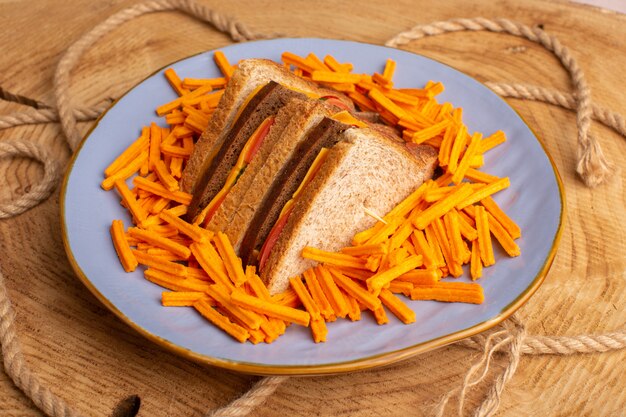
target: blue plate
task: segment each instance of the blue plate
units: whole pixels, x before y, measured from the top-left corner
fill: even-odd
[[[221,49],[232,63],[245,58],[261,57],[279,61],[282,52],[290,51],[303,56],[313,51],[319,56],[332,55],[342,62],[352,62],[359,73],[381,72],[388,57],[398,63],[394,79],[396,87],[422,87],[428,80],[442,81],[446,89],[438,98],[464,110],[464,119],[470,131],[479,131],[487,135],[501,128],[509,141],[486,154],[484,171],[499,176],[510,176],[511,187],[495,196],[497,202],[521,227],[524,236],[518,240],[522,256],[509,258],[495,245],[497,265],[486,269],[480,282],[484,288],[486,301],[481,305],[453,304],[424,301],[408,301],[408,305],[417,313],[417,323],[405,326],[390,314],[390,323],[379,327],[368,313],[357,323],[342,320],[329,324],[328,342],[314,345],[308,328],[292,325],[284,335],[270,345],[240,344],[207,322],[191,308],[164,308],[159,304],[162,288],[145,280],[140,269],[130,274],[124,272],[117,259],[109,233],[111,219],[122,218],[127,226],[131,220],[114,192],[105,192],[99,187],[105,167],[139,135],[140,127],[155,122],[165,127],[164,120],[156,116],[154,109],[176,97],[160,70],[142,82],[117,101],[98,121],[75,154],[64,180],[61,198],[62,231],[67,254],[78,276],[100,301],[132,327],[148,338],[185,357],[209,364],[247,373],[300,375],[345,372],[391,363],[478,333],[496,325],[525,303],[541,284],[554,257],[564,221],[563,188],[555,166],[530,128],[510,106],[484,85],[451,67],[421,56],[396,49],[354,42],[317,39],[279,39],[232,45]],[[219,76],[210,51],[183,60],[171,65],[181,77],[207,78]]]

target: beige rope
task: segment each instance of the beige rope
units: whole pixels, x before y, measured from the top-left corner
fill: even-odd
[[[497,19],[493,20],[478,17],[470,19],[454,19],[446,21],[440,21],[425,25],[418,25],[405,32],[400,33],[385,43],[389,46],[396,47],[424,37],[459,31],[483,31],[502,32],[521,37],[540,44],[559,58],[564,67],[568,70],[573,84],[576,100],[578,135],[578,161],[576,170],[588,186],[596,186],[603,182],[609,177],[613,166],[605,159],[600,146],[596,139],[590,136],[591,100],[591,94],[584,75],[577,62],[572,56],[568,48],[564,47],[556,37],[548,34],[538,27],[532,28],[528,26],[505,19]]]
[[[61,59],[56,69],[54,79],[54,89],[57,107],[60,117],[61,124],[71,149],[75,150],[81,139],[81,135],[77,128],[76,119],[73,113],[73,107],[69,91],[70,87],[70,75],[78,60],[91,46],[103,36],[122,24],[145,14],[164,11],[179,10],[213,25],[218,30],[229,34],[233,40],[238,41],[264,38],[268,36],[251,32],[243,24],[212,10],[205,6],[190,0],[156,0],[137,4],[122,10],[111,16],[84,35],[76,42],[70,46]]]
[[[474,19],[461,19],[418,26],[393,38],[387,44],[393,46],[404,44],[414,39],[458,30],[488,30],[522,36],[539,43],[557,55],[571,75],[575,91],[575,95],[541,87],[519,84],[487,83],[493,90],[502,96],[541,101],[577,111],[579,154],[578,171],[588,185],[597,185],[604,179],[609,169],[596,140],[589,135],[590,117],[595,118],[626,137],[626,123],[621,115],[591,103],[590,94],[583,75],[576,62],[558,40],[542,31],[502,19],[494,21],[478,18]],[[158,0],[135,5],[115,14],[93,29],[70,47],[59,63],[55,75],[55,90],[58,113],[36,101],[16,95],[4,94],[4,97],[40,109],[0,117],[0,129],[31,123],[47,123],[60,120],[71,148],[75,149],[81,139],[75,122],[94,119],[102,111],[102,107],[77,109],[71,103],[69,92],[71,71],[83,53],[104,35],[123,23],[147,13],[178,9],[214,25],[218,30],[229,33],[234,41],[265,37],[251,32],[239,23],[190,0]],[[497,409],[500,397],[506,383],[514,374],[521,354],[565,354],[603,352],[626,347],[626,332],[613,332],[595,336],[585,335],[569,337],[539,336],[525,336],[524,326],[515,318],[502,323],[503,330],[461,341],[462,345],[483,350],[482,358],[470,368],[461,388],[446,394],[439,405],[438,414],[442,416],[448,401],[453,395],[459,394],[459,415],[463,413],[464,399],[469,389],[483,381],[487,375],[494,353],[504,350],[510,357],[508,364],[496,378],[486,398],[473,415],[482,417],[492,415]],[[25,363],[16,336],[13,310],[0,272],[0,340],[6,373],[42,411],[52,416],[77,416],[66,403],[41,385]],[[8,205],[1,205],[6,217],[18,214],[44,200],[53,189],[58,173],[49,156],[34,145],[24,141],[5,142],[0,152],[31,157],[43,162],[45,173],[43,181],[26,195]],[[228,405],[207,414],[211,416],[245,416],[265,401],[287,377],[268,377],[259,380],[249,391]]]
[[[273,377],[265,377],[256,382],[252,388],[237,399],[226,406],[210,412],[206,414],[206,417],[242,417],[247,415],[259,406],[263,404],[288,377],[282,376],[275,376]]]
[[[0,130],[22,125],[37,124],[42,124],[54,122],[59,122],[59,117],[58,112],[54,109],[41,109],[37,110],[33,109],[27,111],[11,113],[0,117]],[[77,108],[73,109],[74,118],[78,121],[90,121],[96,119],[108,106],[109,101],[107,100],[107,105],[99,105],[92,107]]]
[[[0,219],[12,217],[23,212],[36,205],[43,200],[47,199],[56,186],[59,175],[59,169],[57,161],[50,156],[47,152],[33,143],[26,141],[4,141],[0,143],[0,158],[12,156],[21,156],[37,160],[44,165],[44,175],[42,181],[38,184],[32,187],[29,192],[11,201],[5,202],[0,202]]]
[[[59,398],[40,382],[36,375],[35,376],[24,359],[19,342],[15,326],[15,314],[9,299],[2,272],[0,270],[0,344],[2,351],[4,370],[13,381],[33,402],[37,407],[50,416],[59,417],[81,417],[79,413],[71,409],[66,402]]]

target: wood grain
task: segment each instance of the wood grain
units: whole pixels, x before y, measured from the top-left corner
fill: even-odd
[[[0,264],[17,312],[18,328],[26,359],[44,381],[79,411],[92,415],[109,415],[118,402],[134,393],[142,397],[140,416],[197,416],[236,397],[254,382],[255,378],[206,367],[177,357],[145,340],[107,311],[74,276],[61,244],[57,193],[48,201],[14,219],[0,221]],[[566,187],[568,215],[561,246],[547,281],[520,313],[532,334],[572,335],[610,331],[626,326],[626,284],[625,167],[626,142],[609,129],[594,125],[593,132],[620,171],[610,183],[593,190],[585,188],[574,173],[576,131],[573,113],[539,103],[509,100],[545,143],[560,171]],[[570,48],[586,72],[595,102],[619,111],[626,109],[623,69],[626,65],[626,16],[605,13],[583,6],[559,2],[498,0],[430,2],[425,0],[393,2],[283,2],[258,1],[220,2],[216,0],[204,3],[238,18],[256,31],[354,40],[382,44],[393,35],[416,24],[458,17],[505,17],[531,25],[541,25]],[[451,346],[381,369],[340,376],[289,379],[255,415],[308,415],[363,416],[427,415],[441,394],[457,386],[477,352]],[[159,67],[192,54],[230,44],[228,37],[181,13],[160,13],[136,19],[103,38],[83,59],[72,75],[74,103],[92,105],[108,97],[117,97]],[[0,87],[52,104],[53,69],[65,49],[88,29],[132,1],[93,2],[82,0],[62,2],[14,0],[0,3]],[[622,415],[626,406],[626,352],[565,357],[545,356],[523,357],[516,375],[506,389],[498,416]],[[511,36],[487,33],[456,33],[414,42],[405,48],[437,59],[484,81],[515,81],[569,89],[569,80],[556,59],[536,44]],[[0,160],[0,201],[23,193],[43,174],[40,165],[24,159]],[[70,155],[57,124],[0,130],[0,140],[20,137],[41,143],[64,164]],[[41,416],[0,371],[0,415]],[[0,102],[0,115],[16,110],[20,106]],[[484,387],[472,393],[468,407],[479,403]]]

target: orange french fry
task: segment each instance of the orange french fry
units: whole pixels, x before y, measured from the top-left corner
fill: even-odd
[[[479,252],[484,266],[489,266],[494,264],[495,262],[490,234],[490,230],[488,218],[483,206],[476,206],[474,212],[478,235]]]
[[[134,271],[138,265],[138,262],[134,255],[132,250],[129,245],[124,232],[123,222],[120,220],[113,220],[110,230],[110,232],[115,249],[119,259],[125,271],[130,272]]]
[[[368,244],[356,246],[346,247],[343,248],[339,251],[345,254],[353,256],[360,256],[375,255],[387,253],[387,245],[381,243],[376,244]]]
[[[235,289],[232,293],[230,299],[234,304],[258,313],[273,317],[286,321],[302,325],[303,326],[308,327],[311,317],[309,313],[305,311],[269,302],[246,294],[241,289]]]
[[[169,68],[164,71],[165,77],[172,87],[176,92],[180,96],[189,93],[189,90],[182,85],[182,81],[178,76],[173,68]]]
[[[313,337],[315,343],[326,342],[327,338],[328,331],[324,320],[320,319],[310,320],[310,325]]]
[[[290,284],[292,289],[296,292],[306,310],[311,316],[311,320],[322,320],[321,315],[320,309],[313,299],[309,292],[304,285],[300,276],[298,276],[289,279]]]
[[[411,283],[415,285],[422,284],[433,284],[437,282],[441,277],[441,273],[439,269],[432,268],[434,269],[416,269],[408,272],[397,277],[392,283],[392,284],[399,281],[402,282],[407,282]]]
[[[484,184],[492,183],[501,179],[502,178],[492,175],[491,175],[470,167],[467,170],[465,174],[465,178],[471,181],[478,183],[486,183]]]
[[[339,63],[334,57],[330,55],[326,55],[324,58],[324,62],[328,67],[334,71],[339,72],[351,72],[353,69],[353,65],[350,63]]]
[[[379,292],[383,287],[401,275],[406,273],[422,265],[422,257],[418,255],[419,256],[411,256],[403,261],[402,263],[373,276],[366,281],[369,290],[375,293]]]
[[[181,191],[172,191],[174,192],[168,190],[160,184],[152,181],[147,180],[141,177],[135,177],[133,180],[134,185],[139,189],[147,191],[151,193],[177,202],[183,204],[187,206],[191,203],[192,195]]]
[[[232,290],[234,286],[228,276],[227,271],[222,261],[216,251],[211,244],[194,242],[190,246],[191,252],[202,268],[209,276],[212,280],[230,290]]]
[[[341,293],[328,269],[321,265],[315,268],[315,274],[322,289],[332,307],[334,312],[337,317],[345,318],[349,310],[345,299]]]
[[[411,299],[416,300],[431,300],[447,302],[460,302],[480,304],[484,301],[484,294],[481,285],[470,283],[441,282],[434,285],[428,286],[415,286],[411,293]]]
[[[214,242],[218,252],[225,265],[228,275],[235,286],[239,287],[246,282],[246,275],[243,269],[242,263],[240,258],[238,258],[233,247],[228,238],[223,232],[218,231],[214,237]]]
[[[133,250],[132,252],[138,262],[143,265],[147,266],[151,268],[160,270],[167,273],[181,277],[187,277],[187,269],[184,265],[166,260],[158,256],[149,253],[145,253],[137,250]]]
[[[487,184],[481,188],[474,190],[471,194],[461,201],[456,204],[456,209],[461,209],[468,206],[478,202],[488,197],[497,192],[507,188],[510,186],[510,181],[508,177],[504,177],[494,182]]]
[[[416,228],[422,230],[435,219],[440,217],[469,197],[473,193],[469,183],[462,183],[455,187],[455,189],[445,197],[432,205],[418,215],[413,222]]]
[[[393,293],[399,293],[403,294],[408,297],[410,297],[410,294],[414,286],[411,282],[407,281],[403,281],[396,279],[390,283],[388,290]],[[381,291],[381,295],[384,289]]]
[[[137,158],[142,152],[148,149],[149,141],[149,127],[143,127],[140,137],[121,153],[104,171],[105,177],[108,177],[114,174],[121,169],[126,166],[133,160]]]
[[[471,244],[471,252],[470,269],[470,273],[472,280],[476,280],[482,276],[482,261],[481,261],[479,245],[478,240],[473,240]]]
[[[357,257],[351,255],[329,252],[307,246],[302,251],[302,257],[322,263],[326,263],[331,265],[348,267],[360,269],[367,269],[365,265],[365,261]]]
[[[503,131],[497,131],[481,141],[478,148],[478,152],[482,154],[493,148],[506,141],[506,137]]]
[[[476,156],[479,144],[483,134],[478,133],[474,133],[471,138],[469,145],[467,148],[456,169],[453,173],[452,180],[455,184],[459,184],[463,179],[472,162],[473,158]]]
[[[441,248],[444,259],[447,266],[451,275],[458,277],[462,275],[463,271],[461,267],[461,263],[455,260],[452,255],[452,249],[445,228],[444,223],[441,218],[437,218],[433,223],[435,233],[438,241]]]
[[[504,229],[508,232],[512,239],[516,239],[521,237],[521,230],[519,226],[499,207],[492,197],[487,197],[479,201],[486,209]]]
[[[201,243],[208,242],[214,234],[210,231],[189,223],[182,219],[178,216],[174,215],[171,211],[167,210],[168,211],[162,211],[159,215],[159,217],[178,230],[179,232],[184,234],[193,240]],[[183,205],[178,207],[184,207]]]
[[[198,280],[193,278],[184,278],[172,275],[157,269],[149,268],[144,271],[144,277],[148,280],[158,285],[173,291],[178,291],[189,292],[187,291],[204,292],[211,285],[205,281]]]
[[[160,159],[160,149],[162,137],[162,132],[160,128],[156,123],[152,122],[150,126],[150,133],[149,156],[148,165],[150,170],[154,170],[156,162]]]
[[[248,328],[254,330],[259,330],[264,320],[264,317],[251,309],[243,307],[235,302],[234,303],[233,296],[234,292],[241,290],[236,290],[231,293],[227,288],[219,284],[211,285],[206,289],[207,294],[217,301],[226,311]]]
[[[467,134],[467,127],[462,123],[457,131],[456,137],[453,140],[452,145],[450,150],[450,154],[448,164],[448,172],[453,173],[455,172],[458,166],[459,158],[461,152],[465,146]]]
[[[353,297],[370,310],[374,310],[380,306],[380,300],[357,283],[342,274],[339,270],[332,267],[327,267],[328,271],[330,272],[335,283],[350,296]]]
[[[346,300],[348,305],[349,310],[347,316],[351,321],[359,321],[361,318],[361,306],[356,298],[350,296],[342,290],[342,294]]]
[[[105,190],[111,190],[114,186],[115,182],[119,180],[124,181],[129,178],[140,170],[143,165],[148,159],[148,152],[144,150],[145,151],[140,152],[137,156],[126,165],[118,170],[114,173],[106,178],[101,182],[101,187]]]
[[[359,83],[362,77],[362,74],[342,73],[328,71],[314,70],[311,74],[312,80],[317,82],[334,83]]]
[[[189,258],[191,254],[189,248],[175,242],[168,238],[165,238],[150,230],[145,230],[134,227],[129,229],[130,236],[136,238],[153,245],[167,250],[185,259]]]
[[[520,255],[521,253],[519,246],[517,245],[509,234],[504,228],[490,213],[486,212],[489,224],[489,230],[500,244],[507,254],[511,257],[515,257]]]
[[[233,323],[225,316],[214,310],[210,304],[204,300],[200,300],[194,304],[194,308],[204,317],[206,318],[215,325],[233,337],[240,342],[243,343],[250,337],[250,333],[245,329],[237,324]]]
[[[117,191],[120,196],[133,217],[138,224],[142,224],[147,219],[148,215],[145,209],[142,208],[138,203],[135,197],[130,190],[126,184],[124,180],[117,180],[114,184]]]
[[[233,66],[229,62],[225,55],[222,51],[216,51],[214,54],[214,60],[216,64],[226,79],[229,80],[232,75],[234,71]]]
[[[415,322],[416,318],[415,312],[412,311],[412,310],[390,291],[386,289],[382,289],[379,297],[384,305],[397,317],[405,324],[409,324]]]
[[[381,325],[386,324],[389,322],[389,321],[383,306],[381,305],[380,307],[373,311],[377,324]]]
[[[336,319],[336,315],[328,299],[325,294],[313,269],[304,270],[303,276],[313,299],[318,306],[322,317],[327,321],[333,321]]]
[[[160,181],[164,185],[167,190],[173,192],[179,190],[179,186],[178,182],[169,172],[163,160],[157,160],[154,166],[154,169],[157,176]]]
[[[213,306],[216,303],[208,295],[202,292],[190,292],[186,291],[184,292],[168,291],[166,292],[162,292],[161,302],[163,306],[170,307],[192,307],[195,302],[202,300],[206,301],[209,305]]]
[[[434,267],[438,265],[436,256],[433,250],[427,241],[423,231],[417,230],[413,230],[412,234],[410,238],[417,254],[422,256],[424,265],[428,268]]]

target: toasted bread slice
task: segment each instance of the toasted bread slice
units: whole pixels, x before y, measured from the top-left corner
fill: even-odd
[[[325,117],[332,115],[335,111],[321,101],[294,98],[278,113],[273,126],[254,159],[241,176],[216,213],[207,227],[211,230],[221,230],[225,232],[237,250],[246,231],[255,213],[261,204],[268,189],[283,166],[292,156],[298,145],[306,138],[308,133]]]
[[[335,251],[349,245],[354,234],[373,226],[376,220],[365,213],[365,208],[383,216],[432,175],[436,163],[437,153],[433,148],[426,146],[411,150],[371,129],[349,129],[342,134],[344,139],[332,148],[320,170],[295,203],[293,210],[261,273],[272,294],[283,291],[289,286],[289,280],[316,263],[300,256],[304,246],[311,246],[328,251]]]
[[[221,146],[213,150],[211,157],[207,159],[204,170],[197,179],[194,194],[186,216],[191,221],[195,221],[197,217],[214,198],[223,187],[247,142],[258,127],[268,118],[273,118],[292,98],[299,97],[305,99],[305,95],[284,87],[274,82],[270,81],[258,91],[242,109],[236,121],[228,131],[224,133]]]
[[[230,129],[240,108],[252,93],[260,86],[266,84],[270,81],[274,81],[286,87],[315,95],[321,97],[328,95],[337,97],[348,106],[354,106],[350,100],[336,91],[320,88],[314,83],[296,76],[272,61],[264,59],[247,59],[239,62],[237,70],[233,74],[217,107],[210,120],[207,128],[198,141],[183,173],[182,180],[182,189],[186,192],[194,194],[197,183],[211,161],[211,157],[222,144],[225,135]]]

